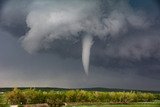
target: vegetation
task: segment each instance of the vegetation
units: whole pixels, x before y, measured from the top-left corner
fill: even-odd
[[[0,104],[4,103],[3,102],[3,96],[4,95],[0,94]]]
[[[22,90],[15,88],[15,89],[11,91],[5,92],[3,96],[1,94],[0,98],[0,102],[2,102],[6,104],[19,104],[17,105],[31,104],[46,103],[50,105],[51,107],[54,106],[58,105],[59,106],[63,105],[65,103],[99,103],[116,104],[127,104],[139,102],[152,102],[156,100],[160,100],[160,94],[156,94],[139,92],[133,92],[135,91],[127,92],[103,92],[91,91],[77,90],[59,91],[47,91],[49,92],[32,89],[28,89]]]
[[[35,90],[47,91],[48,92],[53,90],[56,91],[61,91],[76,90],[80,90],[91,91],[106,92],[125,92],[123,91],[128,92],[132,92],[130,91],[139,92],[152,93],[156,93],[154,94],[159,93],[160,93],[160,91],[154,91],[140,90],[135,90],[123,89],[105,88],[98,87],[92,88],[81,88],[77,89],[76,87],[76,89],[72,88],[74,89],[70,88],[69,89],[67,88],[59,88],[45,87],[34,87]],[[10,87],[11,88],[3,87],[5,88],[0,88],[0,92],[6,92],[11,91],[14,89]],[[29,87],[18,87],[18,89],[24,90],[29,89],[31,88]]]
[[[124,106],[120,105],[99,105],[101,106],[93,105],[90,106],[88,105],[89,106],[83,105],[79,106],[73,106],[76,107],[159,107],[159,105],[146,105],[148,106],[144,105],[122,105]],[[69,107],[73,107],[71,106],[66,106]]]

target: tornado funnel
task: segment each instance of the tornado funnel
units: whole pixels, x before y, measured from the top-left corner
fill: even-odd
[[[84,36],[84,37],[82,41],[82,61],[84,69],[86,74],[88,75],[89,71],[89,67],[90,57],[90,50],[93,43],[93,37],[89,35],[88,35]]]

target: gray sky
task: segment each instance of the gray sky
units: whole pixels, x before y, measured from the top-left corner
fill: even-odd
[[[160,33],[159,4],[158,0],[80,0],[60,0],[62,1],[54,0],[7,0],[1,0],[0,3],[0,87],[12,87],[24,86],[33,87],[38,86],[75,88],[78,87],[99,87],[114,88],[133,89],[156,90],[160,90]],[[89,75],[85,74],[82,62],[83,38],[89,35],[93,39],[90,54],[90,60]]]

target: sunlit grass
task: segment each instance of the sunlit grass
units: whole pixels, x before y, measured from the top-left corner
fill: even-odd
[[[70,107],[160,107],[160,105],[82,105],[80,106],[67,106]]]

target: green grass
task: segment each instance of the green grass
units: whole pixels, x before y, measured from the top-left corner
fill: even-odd
[[[82,105],[80,106],[67,106],[70,107],[160,107],[160,105]]]
[[[0,104],[0,107],[11,107],[8,105],[4,104]]]
[[[76,105],[72,106],[74,105],[70,106],[66,106],[69,107],[160,107],[160,101],[156,100],[158,101],[150,102],[142,102],[134,103],[127,105],[122,105],[124,104],[120,105],[117,105],[119,104],[115,105],[103,104],[94,104],[96,105],[86,104],[87,105],[83,104],[79,105],[78,104],[75,106]]]

